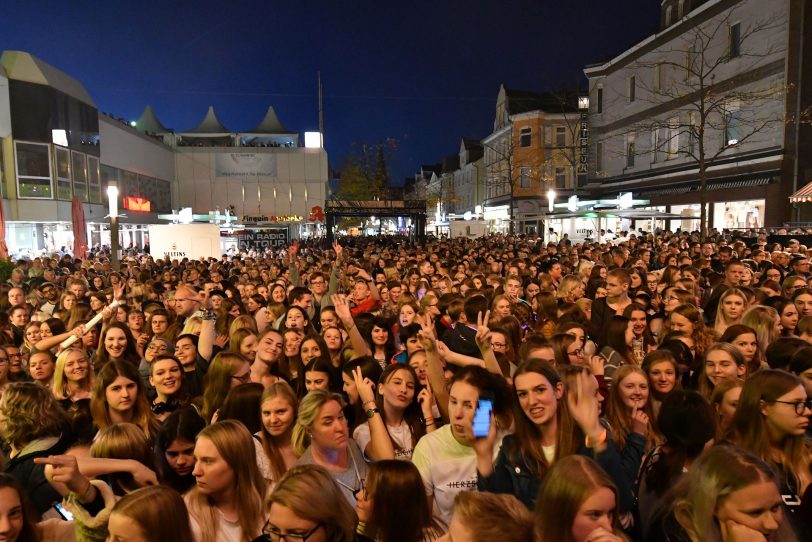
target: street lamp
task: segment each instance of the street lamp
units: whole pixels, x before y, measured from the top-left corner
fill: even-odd
[[[119,265],[119,239],[118,208],[118,188],[114,183],[110,183],[107,189],[109,207],[111,246],[111,264],[114,271],[117,272]]]
[[[554,207],[556,195],[556,191],[551,188],[550,188],[547,193],[548,205],[549,212],[551,213],[554,211]]]

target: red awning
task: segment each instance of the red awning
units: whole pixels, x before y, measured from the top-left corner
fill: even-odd
[[[808,202],[812,202],[812,181],[804,186],[792,195],[790,197],[790,202],[795,203]]]

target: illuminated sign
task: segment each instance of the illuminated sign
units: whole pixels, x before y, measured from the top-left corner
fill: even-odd
[[[288,230],[280,228],[276,229],[253,231],[248,231],[244,232],[239,235],[239,250],[245,250],[255,249],[260,250],[280,248],[288,245]]]
[[[281,215],[259,216],[246,216],[241,217],[244,223],[250,223],[254,224],[265,223],[294,222],[302,222],[305,218],[300,215]]]
[[[147,199],[140,197],[123,197],[123,208],[131,211],[144,212],[151,212],[151,201]]]

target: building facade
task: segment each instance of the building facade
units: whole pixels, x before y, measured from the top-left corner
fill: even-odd
[[[236,218],[233,224],[255,228],[287,229],[289,237],[300,237],[322,233],[315,208],[324,206],[327,194],[328,160],[320,140],[313,146],[301,146],[299,134],[284,128],[271,107],[257,127],[244,133],[225,129],[212,108],[197,127],[178,133],[166,129],[148,105],[138,122],[129,123],[100,112],[89,93],[79,81],[26,52],[5,51],[0,58],[0,189],[10,252],[17,254],[70,250],[73,242],[71,200],[76,196],[83,203],[89,246],[110,244],[107,186],[117,185],[120,217],[120,247],[141,247],[148,242],[147,225],[169,222],[176,211],[185,207],[200,216],[228,213]]]
[[[812,156],[803,149],[809,146],[808,129],[797,124],[802,110],[810,105],[809,92],[803,84],[809,76],[808,59],[804,62],[803,36],[809,38],[809,13],[804,12],[804,3],[791,0],[667,0],[662,3],[661,30],[604,63],[588,66],[584,71],[590,83],[590,159],[589,192],[610,199],[629,192],[649,210],[683,215],[687,218],[656,222],[656,226],[698,230],[702,196],[708,204],[709,228],[734,229],[779,226],[799,214],[790,207],[789,196],[812,179]]]

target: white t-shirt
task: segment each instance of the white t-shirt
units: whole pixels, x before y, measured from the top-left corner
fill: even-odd
[[[412,458],[422,477],[428,495],[433,496],[433,514],[440,524],[443,530],[447,531],[451,517],[454,500],[457,494],[463,491],[475,491],[477,487],[477,460],[474,448],[460,444],[453,436],[450,423],[422,437],[415,447]],[[502,444],[497,443],[495,455]]]
[[[407,423],[403,422],[398,426],[386,425],[387,429],[393,441],[396,445],[395,454],[395,459],[404,460],[410,460],[413,453],[413,447],[411,430]],[[366,456],[366,449],[371,439],[368,421],[356,427],[353,433],[353,438],[357,443]]]
[[[239,521],[232,522],[227,520],[219,510],[215,509],[218,519],[218,526],[215,538],[216,542],[242,542],[244,539],[243,532],[241,527]],[[190,514],[190,526],[194,540],[198,542],[202,540],[202,531],[200,526],[194,515]]]

